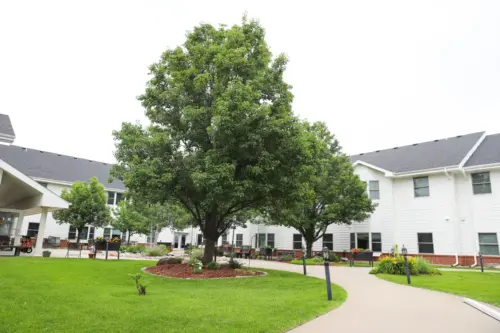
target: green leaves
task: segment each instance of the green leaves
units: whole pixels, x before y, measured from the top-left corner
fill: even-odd
[[[53,216],[59,224],[68,223],[80,230],[87,225],[98,227],[104,226],[110,223],[111,219],[109,207],[107,205],[107,197],[102,184],[100,184],[97,178],[93,177],[89,182],[74,182],[70,190],[62,189],[61,197],[70,203],[69,208],[56,211]]]
[[[191,222],[200,227],[208,241],[214,241],[235,221],[242,221],[233,216],[252,210],[259,210],[271,199],[284,198],[299,187],[299,173],[307,158],[306,144],[301,135],[301,125],[291,110],[292,96],[289,85],[282,79],[287,61],[283,54],[273,59],[266,42],[264,30],[258,22],[244,18],[241,25],[216,27],[206,24],[195,27],[182,46],[165,51],[158,62],[150,67],[151,78],[143,95],[139,97],[151,123],[149,127],[126,123],[115,134],[117,166],[112,171],[114,176],[123,179],[132,196],[146,202],[180,204],[191,216]]]

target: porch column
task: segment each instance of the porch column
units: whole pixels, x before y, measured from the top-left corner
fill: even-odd
[[[16,219],[16,223],[14,231],[14,245],[19,245],[20,243],[20,233],[22,228],[24,217],[24,212],[20,212],[17,218]]]
[[[48,210],[46,207],[43,207],[39,224],[39,226],[37,238],[36,245],[34,253],[35,256],[40,256],[42,255],[43,247],[43,242],[45,231],[46,222],[47,218]]]

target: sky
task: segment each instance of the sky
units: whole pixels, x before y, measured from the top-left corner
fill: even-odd
[[[148,79],[148,66],[157,61],[163,51],[183,44],[186,32],[200,23],[238,25],[244,12],[251,18],[259,19],[266,30],[266,38],[273,54],[286,53],[290,60],[285,78],[293,87],[295,114],[310,121],[324,121],[339,140],[346,153],[355,154],[481,131],[500,133],[500,1],[490,1],[295,1],[189,1],[115,0],[29,1],[0,1],[0,112],[10,115],[16,134],[16,145],[112,163],[114,147],[112,131],[120,128],[122,121],[146,123],[144,111],[136,97],[143,93]]]

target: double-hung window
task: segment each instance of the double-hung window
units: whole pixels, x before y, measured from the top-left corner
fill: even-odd
[[[372,251],[377,252],[381,252],[382,250],[382,244],[381,233],[373,233],[371,234],[372,238],[371,240],[372,244]]]
[[[236,234],[236,247],[241,248],[243,245],[243,234]]]
[[[473,194],[485,194],[492,193],[491,183],[490,178],[490,173],[488,172],[483,172],[479,173],[475,173],[471,174],[472,183],[473,189]]]
[[[434,252],[433,239],[433,234],[431,233],[419,233],[417,234],[418,242],[418,247],[419,253],[428,253],[433,254]]]
[[[331,234],[324,234],[323,237],[323,248],[325,247],[329,249],[331,251],[333,251],[333,234],[329,233]]]
[[[293,237],[293,248],[294,250],[298,250],[302,249],[302,235],[300,234],[294,234]]]
[[[479,240],[479,244],[480,252],[484,255],[500,255],[499,251],[499,247],[497,235],[496,233],[480,233],[478,234]]]
[[[376,200],[380,199],[379,181],[377,180],[370,180],[369,183],[369,194],[370,198]]]
[[[414,196],[417,197],[426,197],[430,195],[429,186],[429,179],[426,175],[425,177],[419,177],[413,178],[414,190]]]
[[[272,233],[268,233],[270,234],[267,234],[267,246],[274,249],[275,245],[275,240],[274,236],[276,236]]]

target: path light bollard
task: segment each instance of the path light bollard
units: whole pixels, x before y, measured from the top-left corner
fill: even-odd
[[[403,245],[402,249],[402,253],[404,257],[405,265],[405,270],[407,277],[407,283],[410,284],[411,284],[410,271],[407,256],[408,253],[407,248]]]
[[[329,251],[327,247],[324,247],[323,249],[323,253],[325,272],[326,281],[327,291],[327,296],[329,301],[333,300],[332,299],[331,281],[330,277],[329,262]]]
[[[480,262],[481,272],[485,273],[484,272],[483,257],[482,253],[480,251],[479,256]]]
[[[307,275],[306,262],[306,251],[303,247],[302,250],[302,252],[303,256],[302,254],[303,266],[303,274],[306,275]]]

